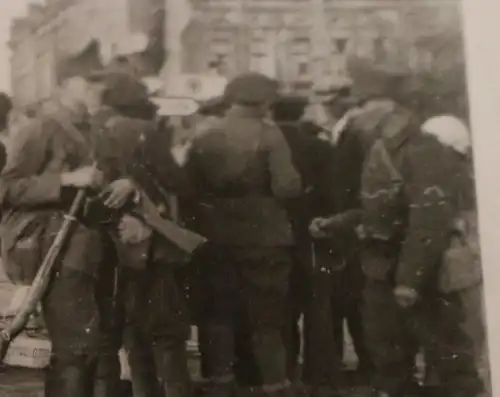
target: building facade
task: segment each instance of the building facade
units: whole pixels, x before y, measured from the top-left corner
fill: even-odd
[[[418,45],[427,36],[432,37],[436,30],[448,26],[460,30],[459,0],[166,0],[167,18],[167,37],[170,55],[168,72],[172,77],[179,73],[204,73],[210,63],[216,60],[221,62],[223,73],[229,77],[247,70],[260,71],[278,78],[293,90],[307,90],[324,80],[329,81],[349,78],[348,59],[353,56],[361,57],[369,62],[392,63],[391,67],[398,67],[401,63],[418,67],[430,62],[428,51]]]
[[[43,101],[51,96],[57,84],[56,72],[59,61],[80,51],[94,39],[99,42],[104,64],[117,54],[127,52],[131,39],[137,33],[147,33],[159,8],[163,9],[163,0],[46,0],[45,5],[30,5],[26,16],[13,21],[11,27],[10,47],[12,52],[11,61],[11,76],[13,96],[17,105],[24,107]]]
[[[165,18],[162,47],[168,52],[168,60],[162,72],[167,87],[182,74],[197,75],[206,73],[218,62],[220,74],[228,78],[247,70],[260,71],[277,78],[293,91],[308,91],[313,85],[350,78],[349,60],[354,57],[371,64],[379,64],[397,69],[401,67],[430,68],[437,57],[451,64],[456,63],[455,57],[463,57],[458,44],[448,52],[434,48],[435,36],[460,35],[459,0],[105,0],[46,0],[45,6],[31,5],[26,17],[13,21],[11,29],[12,77],[13,96],[17,104],[25,106],[42,101],[52,94],[57,82],[55,71],[59,60],[80,50],[94,38],[101,44],[103,63],[108,62],[115,54],[131,51],[126,47],[137,41],[130,38],[136,33],[147,33],[155,23],[158,10],[163,10]],[[449,30],[441,35],[438,29]]]

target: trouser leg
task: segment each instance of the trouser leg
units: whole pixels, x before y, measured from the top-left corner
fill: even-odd
[[[252,342],[254,353],[263,381],[264,391],[270,392],[288,387],[287,370],[287,355],[282,333],[286,318],[286,303],[288,291],[291,262],[288,250],[282,249],[264,249],[240,252],[237,265],[241,272],[241,280],[244,303],[252,333]]]
[[[306,370],[304,374],[304,381],[320,394],[334,392],[338,389],[340,364],[339,352],[336,339],[338,335],[335,335],[332,318],[332,298],[335,276],[325,271],[317,270],[312,277],[312,294],[306,307],[305,320],[306,324],[305,341],[307,348],[307,354],[305,358],[305,364]]]
[[[340,364],[344,361],[345,341],[345,334],[344,330],[345,320],[345,311],[346,307],[344,300],[346,297],[336,291],[330,293],[330,307],[329,311],[331,314],[331,320],[332,326],[331,330],[333,339],[328,343],[332,343],[336,350],[336,354]],[[339,283],[335,283],[334,288],[338,288]]]
[[[283,332],[283,336],[287,350],[287,375],[290,380],[296,380],[299,375],[299,359],[302,341],[299,320],[303,314],[309,286],[308,282],[307,261],[300,252],[295,251],[294,255],[292,268],[290,276],[290,283],[287,301],[288,305],[287,312],[287,317]]]
[[[444,294],[433,294],[424,298],[420,308],[425,329],[424,330],[425,336],[424,340],[426,351],[430,354],[426,357],[430,368],[434,370],[437,376],[435,380],[440,391],[440,396],[445,397],[458,396],[463,397],[476,397],[482,390],[483,386],[478,373],[475,357],[474,342],[466,332],[464,326],[466,319],[466,313],[459,293]]]
[[[132,384],[132,388],[134,397],[161,397],[160,389],[151,341],[134,325],[127,325],[124,336],[124,345],[127,355]]]
[[[95,279],[88,275],[71,269],[63,268],[55,274],[42,304],[45,324],[52,343],[52,356],[47,376],[45,389],[47,397],[91,397],[99,347],[99,330],[100,318],[95,296]]]
[[[375,388],[392,396],[400,396],[413,381],[415,356],[417,352],[417,347],[415,343],[412,324],[415,315],[413,311],[400,308],[395,301],[393,294],[393,287],[391,283],[382,281],[367,280],[364,291],[363,314],[366,339],[374,365],[373,384]]]
[[[231,247],[213,245],[203,253],[204,268],[200,269],[203,301],[200,306],[202,327],[206,337],[206,343],[205,350],[210,369],[211,380],[215,385],[232,384],[234,380],[233,368],[235,361],[235,318],[240,306],[239,295],[239,284],[238,273],[233,258]]]
[[[260,372],[256,362],[256,360],[253,349],[252,340],[252,334],[249,325],[244,321],[243,321],[236,325],[235,334],[235,355],[236,361],[233,368],[236,380],[239,385],[243,387],[256,387],[262,385],[262,380]]]
[[[119,357],[119,351],[123,343],[124,313],[121,290],[122,278],[121,271],[116,265],[116,261],[111,260],[101,266],[97,287],[97,295],[99,308],[102,315],[102,320],[100,326],[100,346],[99,357],[94,388],[94,397],[119,397],[121,393],[121,369]]]
[[[347,262],[347,266],[344,271],[340,274],[339,280],[340,282],[338,288],[340,295],[338,299],[342,307],[340,310],[344,317],[346,326],[353,343],[355,352],[358,359],[358,368],[363,371],[370,371],[372,366],[370,356],[366,345],[362,315],[362,294],[365,281],[365,277],[362,271],[357,254],[353,254]]]
[[[167,265],[159,264],[152,264],[149,270],[140,272],[129,271],[128,283],[130,292],[127,301],[127,319],[126,348],[129,354],[129,359],[135,396],[164,396],[188,397],[191,391],[190,379],[187,364],[187,354],[185,344],[189,334],[189,325],[183,293],[178,287],[174,273]]]

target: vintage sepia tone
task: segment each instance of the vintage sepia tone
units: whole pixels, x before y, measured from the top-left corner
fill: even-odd
[[[0,396],[95,397],[340,397],[491,397],[471,129],[467,90],[462,5],[460,0],[20,0],[0,0],[1,57],[8,72],[0,80],[0,196],[1,204],[0,329]]]

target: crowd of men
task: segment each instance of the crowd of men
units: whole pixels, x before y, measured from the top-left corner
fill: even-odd
[[[277,82],[254,72],[230,80],[220,101],[199,110],[206,118],[197,126],[182,161],[171,154],[173,129],[164,118],[160,123],[145,86],[126,73],[101,71],[65,77],[55,99],[9,137],[6,163],[0,178],[2,209],[2,255],[7,273],[14,282],[30,284],[78,189],[88,189],[88,199],[55,270],[42,304],[44,319],[52,344],[52,356],[45,383],[46,397],[121,397],[119,350],[123,345],[127,351],[134,396],[191,397],[196,391],[212,397],[231,397],[245,388],[269,397],[288,397],[297,392],[297,382],[313,397],[339,396],[346,376],[343,366],[344,322],[351,336],[358,360],[357,379],[369,384],[377,397],[435,396],[446,397],[477,397],[484,391],[477,364],[482,330],[469,330],[466,323],[481,310],[467,310],[464,294],[480,286],[480,276],[466,270],[471,261],[451,270],[444,268],[452,237],[463,232],[454,226],[463,214],[473,213],[475,205],[470,167],[470,136],[465,124],[453,116],[439,115],[423,120],[418,113],[391,98],[354,98],[348,84],[316,92],[314,100],[280,95]],[[172,195],[177,199],[181,224],[209,240],[190,257],[133,212],[142,203],[146,194],[166,217],[172,217]],[[191,324],[198,326],[202,376],[210,382],[202,391],[192,388],[185,345]],[[425,383],[416,380],[416,355],[423,350],[426,364]],[[299,317],[304,316],[304,332],[299,331]],[[456,275],[467,274],[459,286]],[[303,344],[303,365],[298,363]]]

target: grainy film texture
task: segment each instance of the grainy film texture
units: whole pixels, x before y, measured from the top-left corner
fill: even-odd
[[[482,273],[460,0],[442,0],[4,0],[0,7],[0,198],[1,202],[0,331],[0,396],[93,397],[480,397],[491,396],[483,303]]]

